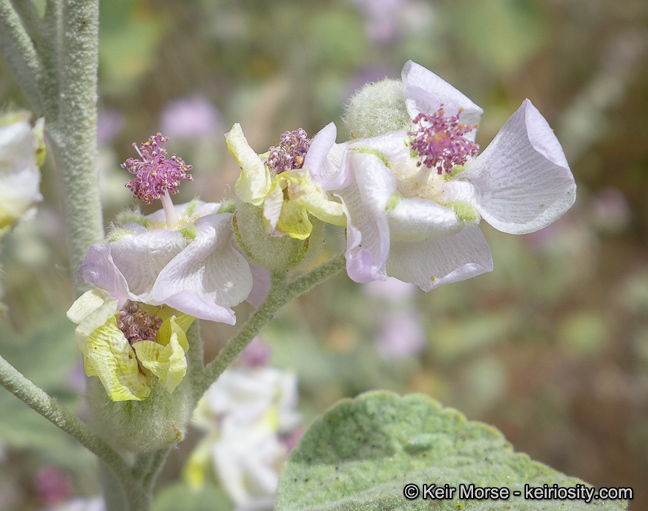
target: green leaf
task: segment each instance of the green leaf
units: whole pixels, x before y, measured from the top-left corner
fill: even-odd
[[[524,485],[571,487],[584,483],[577,479],[566,476],[520,453],[516,453],[498,430],[483,423],[470,422],[458,411],[448,408],[423,395],[413,395],[402,398],[392,393],[382,391],[366,393],[353,400],[343,400],[314,422],[286,462],[279,486],[277,511],[373,510],[420,509],[445,511],[455,510],[577,511],[624,510],[626,502],[593,500],[589,505],[583,501],[557,500],[524,500]],[[402,489],[408,483],[455,487],[473,485],[480,487],[508,487],[512,494],[508,500],[476,500],[458,499],[458,490],[451,500],[405,500]],[[514,490],[522,490],[522,497],[512,496]]]
[[[153,511],[200,511],[204,510],[217,511],[232,511],[233,505],[227,494],[211,485],[207,485],[199,490],[193,490],[183,483],[177,483],[164,488],[157,497],[153,506]]]

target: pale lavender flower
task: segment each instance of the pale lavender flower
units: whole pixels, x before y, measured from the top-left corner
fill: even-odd
[[[516,234],[529,233],[545,227],[562,215],[574,203],[576,186],[560,145],[546,121],[528,99],[507,122],[486,150],[476,157],[475,135],[482,110],[459,91],[428,70],[410,61],[405,65],[402,75],[402,91],[407,110],[414,123],[411,128],[349,143],[341,154],[337,147],[327,159],[334,163],[314,177],[325,190],[334,190],[342,199],[347,213],[347,272],[354,281],[361,282],[384,279],[389,275],[415,284],[426,292],[444,283],[460,281],[492,270],[492,259],[489,247],[477,224],[482,218],[500,231]],[[339,161],[338,171],[331,171]]]
[[[173,206],[181,226],[178,230],[166,228],[163,210],[147,216],[136,215],[126,216],[123,228],[115,230],[105,243],[91,246],[78,274],[80,280],[91,283],[124,302],[128,300],[155,305],[167,305],[197,318],[234,324],[235,316],[231,308],[245,300],[252,289],[252,275],[247,261],[233,246],[231,223],[233,215],[228,213],[216,213],[220,205],[216,203],[205,203],[196,200],[186,204]]]
[[[78,273],[78,279],[93,284],[119,299],[121,307],[128,300],[154,305],[166,305],[197,318],[234,324],[235,316],[231,308],[246,299],[252,288],[252,275],[247,261],[233,246],[232,213],[219,213],[220,204],[195,200],[182,205],[174,206],[169,195],[176,193],[182,179],[192,179],[188,172],[192,168],[174,154],[168,160],[164,144],[168,139],[159,133],[137,149],[141,159],[129,158],[122,166],[136,176],[126,185],[136,197],[149,204],[155,199],[161,200],[164,209],[147,216],[135,212],[122,215],[122,226],[114,227],[105,244],[92,245]]]
[[[171,137],[180,140],[184,140],[196,138],[211,134],[220,130],[222,123],[222,117],[218,110],[203,96],[197,95],[192,97],[179,99],[173,101],[168,104],[162,112],[161,119],[162,131]]]

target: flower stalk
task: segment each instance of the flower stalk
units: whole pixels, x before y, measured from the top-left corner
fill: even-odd
[[[286,281],[285,274],[277,273],[273,274],[271,290],[267,298],[257,311],[245,324],[238,333],[218,355],[205,369],[200,379],[195,384],[195,394],[198,399],[238,356],[252,340],[273,317],[282,306],[324,281],[342,271],[345,267],[345,255],[338,255],[291,282]]]

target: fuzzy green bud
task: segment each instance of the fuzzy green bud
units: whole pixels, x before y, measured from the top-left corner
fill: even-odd
[[[98,378],[87,379],[87,399],[89,407],[91,424],[100,436],[117,450],[136,453],[147,452],[174,445],[183,439],[193,410],[193,400],[191,385],[188,378],[184,379],[171,394],[156,380],[151,386],[151,391],[147,398],[141,401],[112,401]]]
[[[298,239],[288,236],[272,236],[267,234],[262,213],[262,208],[249,204],[237,199],[234,223],[235,236],[239,246],[251,260],[260,266],[273,272],[290,270],[306,262],[307,253],[309,260],[322,244],[323,230],[323,222],[311,216],[312,230],[310,236],[303,240]]]
[[[401,80],[386,79],[381,81],[367,84],[352,97],[347,106],[344,120],[352,139],[374,137],[386,133],[411,128],[412,121],[407,111],[403,94]]]

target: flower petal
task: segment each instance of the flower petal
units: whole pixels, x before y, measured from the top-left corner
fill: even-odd
[[[105,290],[113,296],[120,298],[128,298],[131,296],[127,282],[124,276],[114,263],[109,245],[99,244],[90,247],[83,262],[78,271],[77,276],[77,280],[93,284],[99,288]]]
[[[221,213],[202,217],[195,222],[196,230],[196,238],[169,263],[160,272],[152,292],[155,300],[202,319],[214,320],[213,317],[222,317],[224,313],[232,319],[233,315],[227,308],[236,305],[246,299],[252,289],[252,277],[247,260],[232,247],[232,214]],[[229,319],[228,323],[235,323]]]
[[[98,328],[105,324],[108,319],[116,314],[118,310],[118,300],[109,296],[106,292],[100,289],[95,289],[86,292],[75,301],[67,312],[67,318],[78,325],[75,330],[75,336],[80,349],[83,354],[87,355],[86,339]]]
[[[493,262],[489,247],[479,227],[474,225],[466,227],[457,233],[446,237],[429,241],[415,242],[393,242],[387,265],[388,274],[403,281],[415,284],[424,291],[429,291],[443,284],[461,281],[493,270]]]
[[[342,165],[346,143],[340,144],[335,143],[337,132],[336,127],[334,123],[330,123],[317,133],[312,141],[304,162],[304,166],[310,174],[315,182],[325,190],[334,190],[348,187],[352,178]]]
[[[277,229],[280,233],[284,233],[295,239],[303,240],[309,237],[312,230],[312,224],[308,217],[308,212],[306,208],[298,202],[293,200],[288,200],[283,202],[280,216],[277,223]]]
[[[378,156],[370,153],[361,153],[351,150],[347,156],[350,170],[355,179],[355,183],[338,193],[342,199],[347,217],[347,247],[346,254],[348,275],[355,281],[362,283],[386,278],[385,265],[389,254],[390,238],[386,210],[386,205],[389,198],[397,189],[397,180]]]
[[[186,353],[188,349],[188,345],[184,328],[176,322],[176,316],[172,317],[164,321],[157,338],[165,342],[140,341],[133,344],[134,349],[141,364],[155,375],[166,390],[172,393],[185,376],[187,369]]]
[[[389,227],[392,241],[423,241],[435,239],[453,234],[462,229],[466,225],[457,216],[451,208],[443,206],[431,200],[416,198],[403,198],[396,207],[388,212]]]
[[[87,351],[86,364],[92,368],[89,372],[99,377],[111,400],[115,401],[134,400],[142,400],[149,395],[150,389],[145,376],[140,373],[136,356],[131,346],[117,325],[115,317],[113,315],[104,325],[96,329],[86,340]]]
[[[284,201],[284,187],[281,186],[286,184],[281,175],[274,178],[269,191],[263,203],[263,218],[266,231],[270,235],[275,232],[281,214]]]
[[[114,265],[123,276],[128,284],[129,298],[135,300],[155,305],[163,303],[154,299],[152,293],[155,282],[163,268],[185,248],[186,243],[180,231],[173,231],[165,229],[158,229],[124,236],[117,240],[108,244]],[[108,273],[103,273],[110,265],[104,260],[89,260],[85,257],[89,264],[86,269],[92,268],[98,279],[118,282],[119,278]],[[111,290],[94,281],[90,281],[102,289]]]
[[[235,184],[235,191],[238,197],[243,201],[258,206],[262,203],[270,188],[271,180],[270,174],[263,162],[256,152],[250,147],[243,133],[241,126],[238,123],[233,126],[231,131],[226,134],[226,140],[229,150],[236,159],[241,169],[241,173]]]
[[[403,92],[407,109],[413,120],[419,113],[432,114],[438,110],[443,103],[446,115],[451,116],[463,109],[459,120],[464,124],[478,124],[484,111],[461,92],[429,70],[409,60],[402,69]],[[476,129],[466,137],[474,140]]]
[[[321,174],[319,173],[326,160],[329,153],[335,142],[337,134],[337,130],[335,124],[331,122],[319,131],[313,138],[310,146],[304,160],[304,166],[310,171],[313,176]]]
[[[346,217],[340,202],[329,200],[327,193],[313,180],[308,172],[298,170],[285,172],[284,174],[288,174],[289,182],[288,189],[290,201],[298,203],[316,217],[325,222],[340,226],[346,225]]]
[[[479,211],[485,220],[498,230],[509,233],[518,234],[533,232],[547,226],[561,216],[575,201],[576,185],[561,147],[547,122],[529,100],[525,100],[522,105],[510,118],[484,152],[455,179],[468,179],[475,186]]]
[[[230,308],[219,306],[212,301],[205,299],[200,295],[192,291],[184,290],[167,297],[164,299],[164,303],[191,316],[209,321],[220,322],[232,325],[236,324],[236,318],[234,313]]]
[[[257,308],[261,306],[265,301],[269,293],[271,286],[271,276],[268,270],[257,265],[250,261],[250,269],[253,276],[253,287],[246,301],[253,306]]]

